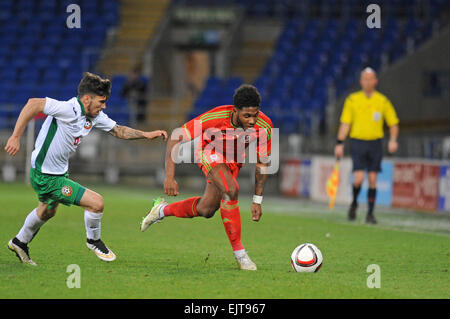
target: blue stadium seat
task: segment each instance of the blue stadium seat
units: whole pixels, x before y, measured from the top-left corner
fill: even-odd
[[[8,119],[1,116],[0,117],[0,130],[4,129],[8,129],[12,128],[12,125]]]
[[[8,102],[11,103],[23,105],[25,105],[27,101],[31,96],[32,92],[30,92],[22,90],[17,90],[15,91],[13,90],[10,95],[8,99]]]
[[[284,134],[286,135],[296,133],[300,132],[299,131],[299,126],[300,118],[298,114],[292,113],[294,114],[287,114],[281,117],[282,124],[280,127],[280,134]]]
[[[40,71],[36,68],[30,68],[23,70],[20,74],[18,79],[19,79],[20,82],[27,82],[36,83],[40,78]]]
[[[62,80],[62,74],[59,68],[48,68],[44,73],[43,77],[43,81],[58,81]]]
[[[62,88],[58,91],[57,90],[57,94],[61,100],[68,100],[76,96],[77,96],[77,87],[73,87],[65,88],[66,87]]]
[[[9,102],[10,90],[5,90],[1,88],[1,84],[0,87],[0,102],[1,104],[5,104]],[[0,117],[1,119],[1,115]]]
[[[59,83],[55,82],[54,83],[50,82],[39,83],[35,88],[35,93],[36,97],[54,97],[56,94],[57,90],[59,86]]]
[[[17,79],[19,74],[19,70],[16,67],[12,66],[11,67],[5,68],[1,70],[0,71],[0,81],[7,81],[12,83]]]
[[[116,88],[114,89],[121,88],[127,81],[127,76],[125,75],[116,75],[111,79],[112,85],[112,87]]]

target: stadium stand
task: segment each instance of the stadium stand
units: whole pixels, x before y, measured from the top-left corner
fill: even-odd
[[[118,16],[118,1],[85,0],[79,1],[38,0],[32,1],[28,0],[12,1],[0,0],[0,40],[2,44],[0,48],[0,93],[1,115],[0,128],[12,128],[21,109],[29,97],[43,97],[48,96],[56,99],[65,100],[76,95],[76,89],[83,71],[91,70],[98,58],[100,50],[106,37],[107,29],[117,24]],[[83,8],[81,23],[81,28],[68,28],[65,21],[70,14],[66,12],[67,6],[73,3],[77,3]],[[112,117],[121,120],[128,120],[128,113],[125,108],[117,112],[113,112]],[[112,100],[117,99],[119,90],[113,90]],[[121,82],[118,78],[115,83]]]
[[[137,63],[139,64],[141,58],[147,49],[148,45],[161,23],[170,0],[120,0],[119,20],[116,29],[114,39],[105,49],[102,53],[102,58],[97,65],[98,69],[107,76],[124,75],[129,73],[131,69],[135,68]]]
[[[261,92],[264,110],[273,120],[275,126],[280,127],[282,135],[298,132],[306,136],[310,135],[313,127],[323,123],[325,116],[325,108],[328,102],[328,88],[334,86],[337,96],[343,96],[357,81],[359,73],[366,65],[380,71],[385,63],[393,63],[411,51],[419,47],[423,42],[431,37],[440,8],[445,5],[445,1],[438,0],[430,1],[424,9],[422,1],[365,1],[325,1],[257,0],[236,0],[233,4],[242,5],[248,17],[257,18],[281,18],[287,21],[275,47],[273,54],[254,83]],[[231,103],[228,84],[229,79],[218,79],[211,76],[204,89],[194,103],[190,118],[202,113],[208,106]],[[372,2],[380,4],[383,8],[383,27],[381,31],[377,29],[369,29],[361,19],[362,9]],[[222,5],[231,1],[178,0],[177,3],[187,5]]]
[[[242,7],[247,17],[253,19],[278,19],[286,21],[272,55],[254,82],[262,94],[265,112],[272,118],[283,134],[297,132],[309,136],[313,127],[324,120],[329,86],[333,86],[338,97],[345,94],[356,82],[359,70],[368,65],[380,71],[384,63],[393,63],[421,45],[425,40],[431,38],[440,11],[447,1],[443,0],[431,0],[426,2],[418,0],[380,0],[374,1],[340,0],[319,1],[311,0],[300,1],[290,0],[172,0],[172,4],[195,5],[236,5]],[[22,0],[16,1],[0,0],[0,102],[2,106],[0,128],[11,128],[22,106],[30,96],[48,96],[60,99],[67,99],[75,95],[75,89],[83,71],[92,70],[99,60],[100,51],[105,43],[108,29],[119,25],[120,10],[130,1],[82,0],[78,1],[66,0]],[[244,77],[234,73],[231,78],[219,79],[213,75],[194,102],[189,117],[194,117],[214,105],[233,103],[231,99],[234,88],[243,82]],[[130,116],[126,100],[120,95],[121,88],[127,79],[124,71],[123,74],[112,74],[113,90],[108,104],[110,117],[123,123],[129,122]],[[383,27],[381,31],[368,29],[360,18],[364,7],[373,2],[383,6]],[[72,3],[78,3],[83,9],[81,29],[70,29],[66,27],[66,7]]]

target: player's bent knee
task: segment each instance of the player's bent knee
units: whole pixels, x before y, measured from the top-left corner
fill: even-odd
[[[354,175],[354,179],[353,184],[354,186],[358,187],[362,185],[364,181],[364,175],[360,176],[361,175]]]
[[[104,201],[102,197],[99,197],[96,201],[95,205],[94,206],[94,211],[92,212],[98,213],[102,213],[104,210]]]
[[[36,212],[38,217],[42,220],[46,221],[55,216],[57,208],[57,205],[51,208],[48,208],[48,204],[47,204],[39,203],[41,204],[37,207],[37,211]]]
[[[56,212],[56,209],[47,209],[43,211],[39,217],[42,220],[46,221],[55,216]]]
[[[94,213],[102,213],[104,209],[104,200],[102,196],[95,192],[91,191],[87,189],[82,198],[80,202],[80,206],[81,206],[87,210]]]
[[[197,207],[197,211],[198,215],[206,218],[210,218],[214,216],[217,209],[210,207],[202,208]]]
[[[237,200],[238,198],[238,188],[236,187],[230,187],[228,191],[223,192],[222,197],[223,200]]]
[[[202,216],[206,218],[208,219],[211,218],[215,215],[215,211],[208,211],[207,213]]]
[[[92,203],[89,210],[94,213],[102,213],[104,209],[104,200],[102,196],[98,195]]]

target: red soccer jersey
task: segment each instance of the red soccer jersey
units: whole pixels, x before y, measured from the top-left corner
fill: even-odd
[[[195,154],[197,162],[202,162],[205,155],[217,154],[224,159],[224,163],[237,163],[240,168],[245,160],[245,151],[251,143],[256,142],[256,154],[258,158],[264,158],[269,156],[271,151],[271,137],[273,125],[269,117],[260,111],[257,121],[254,127],[245,131],[241,128],[234,126],[231,120],[234,107],[233,105],[224,105],[213,108],[209,111],[202,114],[191,120],[182,126],[183,135],[186,140],[192,140],[201,135],[201,143],[198,143]]]

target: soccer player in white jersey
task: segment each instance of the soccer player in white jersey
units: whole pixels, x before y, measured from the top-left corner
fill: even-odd
[[[44,223],[54,216],[59,203],[69,206],[73,204],[84,207],[84,216],[87,238],[87,247],[95,253],[102,261],[115,261],[116,255],[101,241],[101,222],[104,206],[104,201],[101,195],[76,183],[68,178],[68,159],[77,149],[82,140],[94,127],[108,132],[117,138],[130,140],[135,139],[153,139],[162,136],[167,140],[167,133],[162,130],[145,132],[119,125],[102,112],[106,107],[106,101],[110,97],[111,87],[111,81],[86,71],[78,87],[78,96],[66,101],[58,101],[49,97],[43,98],[30,98],[20,113],[13,132],[5,147],[6,152],[12,156],[16,155],[20,147],[20,140],[28,122],[41,112],[48,115],[35,142],[35,147],[31,157],[31,167],[30,178],[31,184],[38,196],[39,202],[38,206],[30,212],[26,218],[23,226],[15,237],[9,241],[8,248],[15,253],[21,262],[36,265],[30,258],[28,245]]]

